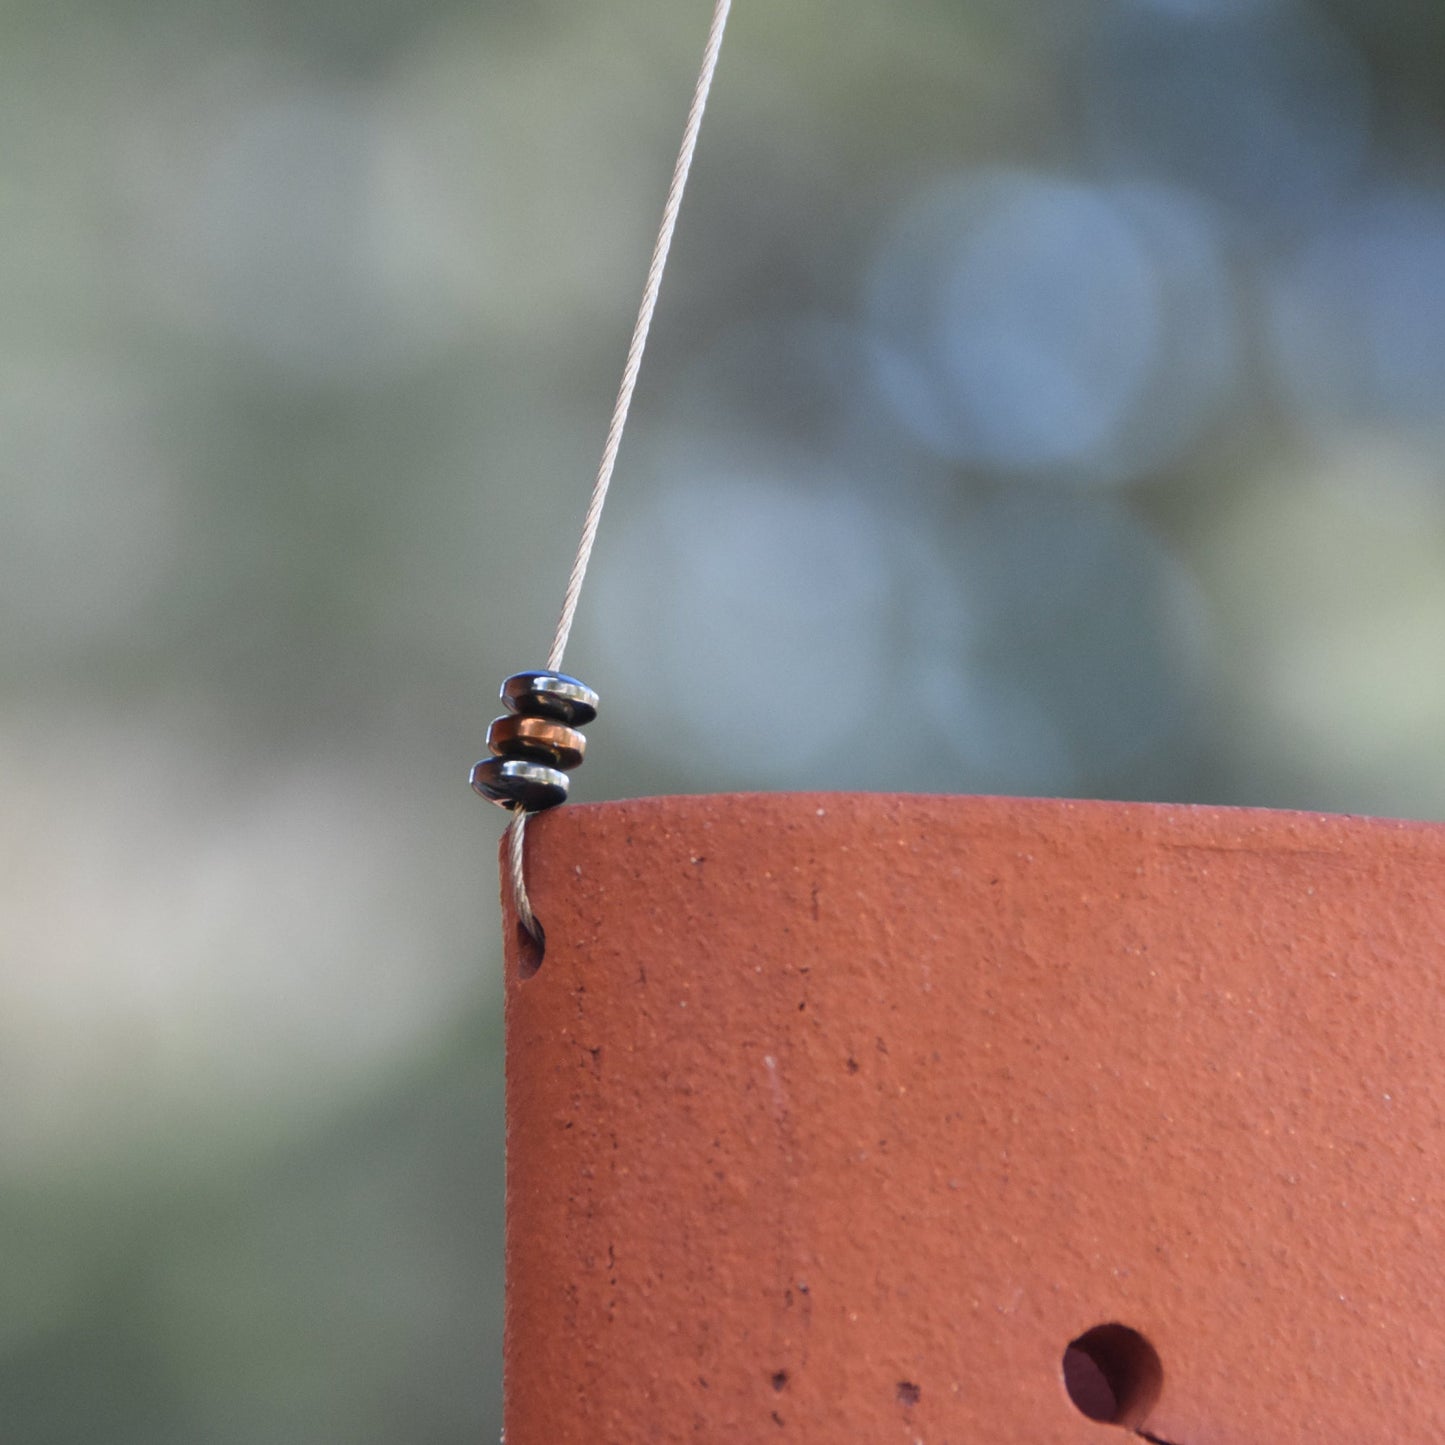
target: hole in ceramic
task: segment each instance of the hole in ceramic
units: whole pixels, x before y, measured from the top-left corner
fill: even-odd
[[[536,937],[518,922],[517,928],[519,967],[519,977],[524,980],[532,978],[540,969],[545,952],[545,933],[539,920],[534,918]]]
[[[1063,1380],[1071,1402],[1089,1419],[1138,1431],[1143,1426],[1160,1393],[1164,1376],[1159,1356],[1142,1334],[1122,1324],[1111,1323],[1092,1328],[1068,1344],[1062,1359]]]

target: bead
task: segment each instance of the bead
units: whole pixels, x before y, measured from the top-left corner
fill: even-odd
[[[585,756],[586,738],[582,733],[547,717],[520,715],[506,715],[493,720],[488,731],[487,744],[491,752],[499,757],[528,759],[541,762],[558,769],[569,770],[578,766]]]
[[[560,673],[543,671],[519,673],[506,679],[501,690],[501,696],[509,711],[520,715],[546,717],[571,726],[584,726],[597,716],[599,698],[595,692],[577,679]]]
[[[567,799],[569,779],[566,773],[537,762],[524,759],[494,757],[478,761],[472,770],[471,785],[478,794],[501,806],[510,808],[519,807],[527,812],[537,812],[559,805]]]

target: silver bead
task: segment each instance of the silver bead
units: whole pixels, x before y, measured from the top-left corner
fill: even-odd
[[[471,775],[471,785],[477,793],[502,807],[518,808],[530,813],[545,810],[563,803],[568,796],[569,778],[565,772],[538,762],[520,758],[491,757],[474,764]]]
[[[509,711],[520,715],[546,717],[573,727],[582,727],[596,718],[599,704],[598,694],[577,679],[560,673],[543,671],[520,673],[507,678],[501,689],[501,696]]]

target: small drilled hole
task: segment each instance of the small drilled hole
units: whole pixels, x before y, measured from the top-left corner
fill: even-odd
[[[545,952],[545,933],[539,920],[534,918],[535,935],[519,922],[517,926],[518,974],[522,980],[530,979],[540,970]]]
[[[1089,1419],[1136,1430],[1140,1429],[1157,1401],[1164,1381],[1160,1357],[1144,1336],[1122,1324],[1112,1323],[1097,1326],[1070,1342],[1063,1355],[1062,1367],[1065,1387],[1073,1404]]]

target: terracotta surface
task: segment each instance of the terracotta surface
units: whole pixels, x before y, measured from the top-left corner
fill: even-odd
[[[774,795],[661,799],[560,809],[529,830],[530,881],[549,944],[540,972],[523,980],[515,947],[508,965],[507,1445],[812,1442],[816,1445],[1108,1445],[1127,1431],[1082,1415],[1062,1380],[1065,1347],[1097,1325],[1123,1324],[1153,1345],[1160,1374],[1119,1411],[1170,1445],[1428,1445],[1445,1440],[1445,827],[1257,811],[919,796]]]

